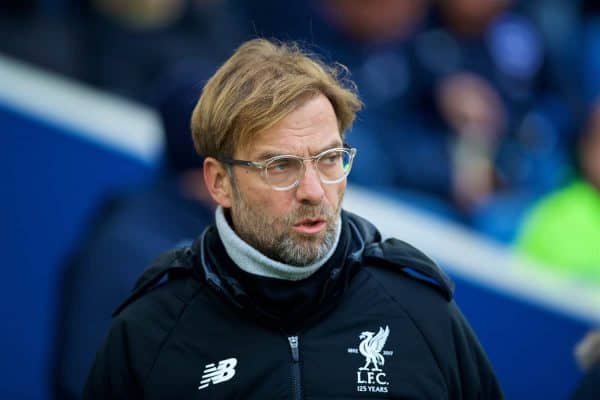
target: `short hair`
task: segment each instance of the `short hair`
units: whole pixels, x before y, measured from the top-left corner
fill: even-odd
[[[327,65],[316,56],[305,52],[295,43],[275,42],[260,38],[245,42],[235,52],[216,72],[206,84],[192,114],[191,123],[192,136],[196,150],[203,157],[232,158],[238,146],[248,145],[256,134],[270,128],[299,106],[306,99],[321,94],[328,98],[334,109],[342,139],[354,121],[356,114],[362,107],[362,103],[358,97],[355,83],[349,79],[348,69],[341,64]]]

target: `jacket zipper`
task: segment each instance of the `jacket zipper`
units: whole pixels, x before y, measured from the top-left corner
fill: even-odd
[[[298,340],[298,336],[289,336],[288,341],[290,346],[292,359],[292,382],[293,394],[292,399],[297,400],[302,400],[301,378],[300,373],[299,353]]]

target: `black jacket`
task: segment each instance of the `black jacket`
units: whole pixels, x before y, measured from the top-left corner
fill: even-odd
[[[452,299],[452,284],[430,259],[406,243],[393,239],[382,242],[379,232],[368,222],[344,211],[341,240],[332,258],[312,276],[297,283],[249,275],[235,266],[226,254],[214,227],[209,228],[191,246],[162,255],[141,277],[132,295],[117,309],[112,327],[90,373],[84,392],[84,399],[343,399],[351,398],[439,399],[502,399],[502,394],[489,362],[473,332]]]

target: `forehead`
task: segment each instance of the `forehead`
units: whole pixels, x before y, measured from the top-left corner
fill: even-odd
[[[328,148],[341,145],[342,141],[335,112],[329,100],[323,95],[317,95],[304,101],[294,110],[272,127],[256,135],[243,152],[247,157],[258,158],[265,158],[269,156],[281,154],[291,154],[307,156],[315,154]]]

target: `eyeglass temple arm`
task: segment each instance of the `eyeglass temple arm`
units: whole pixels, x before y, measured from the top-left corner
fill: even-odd
[[[233,165],[238,165],[262,169],[264,168],[264,165],[251,161],[244,160],[228,159],[220,159],[218,160],[226,164]]]

